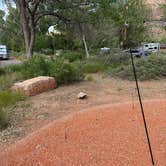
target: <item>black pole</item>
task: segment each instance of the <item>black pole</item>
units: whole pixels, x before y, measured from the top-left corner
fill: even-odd
[[[141,109],[142,116],[144,124],[144,126],[145,130],[148,143],[150,153],[152,164],[153,165],[155,165],[152,151],[150,140],[148,131],[145,117],[143,106],[141,97],[139,88],[137,76],[135,67],[134,60],[131,49],[130,48],[130,52],[132,64],[133,72],[136,84],[137,91],[139,99],[139,101]]]

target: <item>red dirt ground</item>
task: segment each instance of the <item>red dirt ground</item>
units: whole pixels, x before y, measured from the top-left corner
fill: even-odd
[[[141,115],[139,105],[135,103],[127,103],[125,104],[117,104],[101,106],[78,112],[55,121],[51,123],[39,130],[31,134],[11,147],[0,153],[0,166],[20,166],[22,165],[27,166],[33,165],[34,166],[75,166],[79,165],[106,166],[151,166],[151,161]],[[166,166],[166,100],[158,100],[156,101],[152,101],[144,102],[146,118],[150,134],[151,142],[156,166]]]

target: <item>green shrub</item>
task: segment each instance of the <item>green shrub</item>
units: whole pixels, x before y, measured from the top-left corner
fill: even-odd
[[[12,65],[4,68],[6,72],[7,73],[20,72],[22,68],[22,64],[14,64],[16,65]]]
[[[16,102],[24,99],[25,97],[22,95],[18,93],[14,93],[7,91],[1,91],[0,94],[0,129],[5,128],[9,123],[9,115],[6,108],[11,105],[17,104],[16,103]]]
[[[0,68],[0,76],[5,74],[6,73],[4,69],[2,68]]]
[[[9,114],[4,110],[0,110],[0,130],[1,130],[5,128],[9,125]]]
[[[19,71],[23,79],[27,79],[39,76],[50,76],[55,77],[55,78],[59,84],[64,84],[76,81],[79,81],[83,79],[83,75],[79,63],[67,63],[66,60],[65,60],[61,58],[57,58],[56,60],[52,60],[46,57],[42,56],[34,56],[34,57],[27,61],[22,64],[18,70],[16,69],[18,68],[10,68],[10,70],[17,71]]]
[[[73,62],[79,60],[81,60],[85,58],[85,53],[81,52],[73,51],[64,51],[60,56],[64,58],[65,59],[69,60],[69,62]]]
[[[30,59],[26,61],[21,65],[20,72],[23,78],[23,79],[27,79],[39,76],[48,76],[49,74],[50,64],[49,60],[42,56],[37,56],[37,55],[35,56]]]
[[[11,73],[0,76],[0,91],[9,89],[12,85],[15,81],[16,82],[21,79],[21,77],[19,73],[15,72],[13,73]]]
[[[1,91],[0,94],[0,109],[1,109],[10,105],[13,105],[18,101],[22,100],[26,97],[21,94],[17,93],[13,93],[9,91]]]
[[[68,84],[73,82],[82,80],[84,78],[80,65],[77,63],[68,63],[64,61],[66,60],[61,59],[57,59],[59,60],[53,61],[55,62],[51,64],[51,67],[49,71],[50,71],[49,75],[53,77],[55,77],[55,78],[59,84]]]
[[[105,71],[108,67],[107,65],[97,62],[87,62],[89,63],[85,63],[83,66],[83,72],[86,73],[94,73],[101,72]]]
[[[144,80],[157,79],[166,77],[166,56],[162,55],[152,55],[150,56],[146,57],[148,58],[135,59],[135,65],[137,73],[137,76],[139,80]],[[132,80],[134,79],[133,74],[132,68],[131,64],[127,64],[129,65],[123,65],[113,70],[111,70],[108,72],[112,74],[111,75],[117,76],[121,78],[126,79]]]
[[[94,81],[94,80],[93,76],[89,75],[86,77],[87,82],[88,81]]]
[[[119,51],[114,52],[113,50],[111,53],[110,53],[106,55],[105,54],[101,55],[97,55],[99,56],[95,57],[95,60],[101,62],[99,63],[103,63],[109,65],[113,65],[111,64],[115,65],[118,64],[118,65],[122,63],[128,63],[130,59],[130,55],[127,53],[123,52],[119,50]]]

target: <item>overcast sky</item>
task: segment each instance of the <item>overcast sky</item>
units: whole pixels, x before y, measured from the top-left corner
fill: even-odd
[[[0,9],[6,11],[7,13],[7,8],[5,4],[4,3],[3,4],[1,0],[0,3]]]
[[[3,3],[1,1],[0,3],[0,8],[3,9],[4,7]]]

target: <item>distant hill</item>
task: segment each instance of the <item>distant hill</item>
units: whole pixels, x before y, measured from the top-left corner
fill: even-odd
[[[166,4],[166,0],[146,0],[146,4],[152,8],[152,18],[155,20],[160,20],[161,16],[162,18],[163,13],[160,7],[161,4]]]

